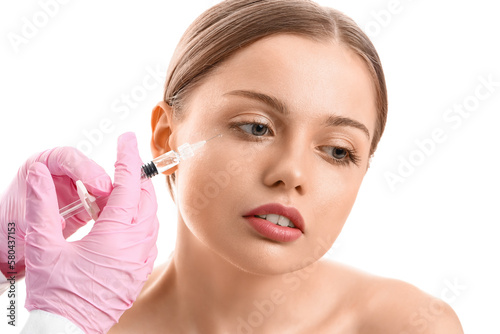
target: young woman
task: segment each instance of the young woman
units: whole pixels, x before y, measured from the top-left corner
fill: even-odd
[[[53,262],[59,270],[64,259],[69,270],[93,275],[91,288],[81,283],[80,288],[90,291],[104,285],[109,294],[125,290],[130,280],[135,288],[123,295],[123,304],[109,305],[110,314],[121,314],[119,321],[108,333],[463,333],[455,312],[445,303],[401,281],[378,277],[321,258],[332,246],[349,215],[387,121],[387,95],[381,63],[372,43],[351,19],[333,9],[324,8],[308,0],[226,0],[204,13],[188,29],[176,49],[167,74],[164,100],[153,109],[151,147],[155,157],[185,143],[214,138],[196,156],[168,172],[169,188],[178,207],[178,234],[175,249],[168,263],[157,266],[143,287],[141,280],[146,276],[143,263],[151,264],[156,250],[134,242],[133,237],[144,234],[144,244],[153,245],[157,231],[151,185],[141,186],[134,175],[139,172],[135,154],[126,148],[134,145],[128,135],[121,144],[112,198],[95,224],[101,234],[114,235],[105,229],[121,227],[128,230],[128,244],[112,243],[98,245],[122,261],[133,274],[114,268],[117,274],[113,283],[86,261],[76,271],[67,254],[83,252],[66,247],[64,253],[56,249]],[[41,261],[48,258],[36,255],[45,251],[40,242],[47,242],[44,238],[36,238],[46,218],[28,205],[43,197],[34,191],[33,182],[47,177],[39,166],[29,171],[26,214],[35,227],[26,241],[28,298],[29,309],[47,309],[42,306],[51,302],[51,291],[58,290],[53,300],[65,300],[72,280],[61,278],[58,284],[46,284],[55,276]],[[110,320],[95,310],[80,309],[66,301],[55,313],[81,324],[75,316],[91,318],[80,328],[98,328],[98,319]],[[107,177],[93,185],[94,192],[109,193]],[[102,295],[84,297],[91,305],[107,306]],[[121,311],[137,294],[133,292],[142,286],[136,301],[123,315]],[[84,259],[100,258],[94,251],[85,253]],[[57,211],[54,204],[52,227],[57,227]],[[100,262],[101,268],[122,262]],[[124,225],[117,216],[135,224]]]
[[[175,250],[169,262],[155,269],[132,308],[125,312],[111,333],[462,333],[459,321],[449,306],[404,282],[373,276],[321,258],[337,238],[351,210],[359,188],[384,129],[387,111],[387,95],[381,63],[371,42],[352,20],[335,10],[321,7],[310,1],[252,1],[232,0],[222,2],[201,15],[187,30],[177,48],[168,70],[164,100],[152,112],[152,149],[155,156],[176,148],[184,142],[194,142],[222,135],[207,144],[203,151],[177,169],[168,179],[178,210],[178,232]]]

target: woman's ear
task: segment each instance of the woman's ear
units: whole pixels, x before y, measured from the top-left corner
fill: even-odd
[[[173,109],[165,101],[161,101],[153,108],[151,120],[152,131],[151,148],[153,157],[155,158],[162,154],[172,150],[171,143],[175,141],[172,135],[173,131],[172,129]],[[177,169],[178,165],[162,173],[168,175],[174,173]]]
[[[171,106],[170,106],[164,101],[160,101],[153,109],[151,118],[152,136],[151,143],[151,147],[152,153],[155,158],[162,154],[172,150],[169,144],[169,140],[172,134],[172,116],[173,111]]]

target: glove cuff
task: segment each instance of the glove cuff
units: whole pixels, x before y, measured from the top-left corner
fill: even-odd
[[[67,319],[59,315],[50,313],[42,310],[34,310],[30,312],[29,317],[26,324],[20,334],[52,334],[56,333],[67,334],[85,334],[80,328]]]

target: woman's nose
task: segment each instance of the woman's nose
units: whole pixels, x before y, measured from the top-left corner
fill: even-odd
[[[270,153],[265,165],[265,171],[263,177],[263,181],[266,186],[274,188],[282,188],[287,191],[294,189],[300,194],[304,194],[306,190],[306,180],[309,176],[307,167],[308,157],[306,150],[299,145],[294,145],[291,141],[281,148],[276,148]]]

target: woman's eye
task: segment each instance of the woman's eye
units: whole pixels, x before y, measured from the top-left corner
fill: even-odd
[[[352,150],[340,147],[330,146],[325,146],[321,149],[330,157],[330,159],[333,163],[339,165],[348,165],[353,163],[357,166],[359,162],[359,158],[354,150]]]
[[[263,124],[259,123],[248,123],[246,124],[240,124],[239,127],[244,131],[255,136],[262,136],[266,135],[270,131],[269,127]]]
[[[330,151],[331,156],[334,158],[338,160],[341,160],[345,158],[348,154],[347,150],[343,149],[344,148],[332,147]]]

